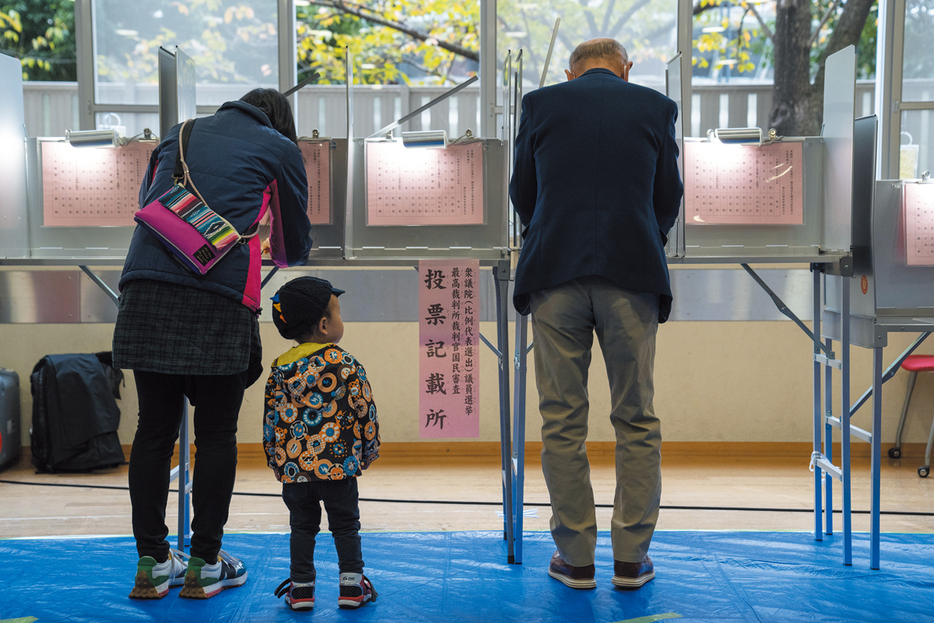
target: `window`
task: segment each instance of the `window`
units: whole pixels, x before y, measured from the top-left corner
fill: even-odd
[[[171,3],[158,0],[92,0],[91,5],[91,26],[93,34],[93,109],[96,128],[116,127],[128,135],[138,134],[145,127],[157,128],[158,82],[158,52],[160,45],[172,50],[176,45],[195,62],[198,106],[217,106],[226,101],[238,98],[254,87],[279,87],[279,57],[278,12],[276,0],[181,0]]]
[[[841,31],[835,42],[837,50],[854,43],[858,49],[857,72],[859,79],[873,79],[875,72],[877,5],[871,0],[854,0],[844,3],[821,0],[784,6],[775,1],[743,2],[739,0],[699,0],[694,4],[691,120],[685,120],[685,136],[705,136],[709,129],[721,127],[760,127],[766,132],[774,126],[781,136],[812,136],[820,134],[823,93],[823,67],[829,44],[838,24],[850,17],[863,21],[865,27]],[[865,84],[857,87],[857,116],[872,114],[872,85]],[[795,27],[793,11],[800,10],[810,11],[811,21],[808,33],[803,37],[791,37]],[[803,82],[798,74],[801,67],[808,67],[809,79]],[[776,27],[776,23],[783,20],[787,27],[780,32]],[[776,37],[787,37],[777,45]]]
[[[523,79],[525,92],[538,87],[557,17],[561,19],[557,38],[545,81],[546,85],[564,81],[568,60],[573,49],[583,41],[600,37],[613,38],[623,44],[634,64],[630,77],[632,82],[665,92],[665,64],[676,55],[676,20],[677,2],[673,0],[591,0],[584,2],[573,0],[501,0],[497,3],[498,39],[498,62],[500,66],[509,49],[515,56],[519,49],[523,49]]]
[[[307,135],[315,128],[325,136],[344,136],[346,132],[345,86],[346,82],[346,50],[350,51],[353,59],[354,91],[354,127],[356,136],[367,136],[416,109],[477,73],[479,69],[479,26],[480,0],[439,0],[427,3],[410,0],[388,0],[340,4],[296,0],[296,28],[298,75],[300,81],[316,70],[321,76],[316,85],[298,93],[298,132]],[[473,86],[442,102],[405,124],[403,130],[443,129],[453,138],[469,128],[477,132],[479,121],[479,87]]]

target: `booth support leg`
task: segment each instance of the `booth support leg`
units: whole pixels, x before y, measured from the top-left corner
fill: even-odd
[[[496,287],[497,343],[499,354],[499,391],[500,413],[501,450],[503,488],[504,528],[504,537],[507,543],[507,562],[511,564],[515,563],[515,548],[513,496],[513,478],[510,421],[509,386],[509,367],[506,361],[506,354],[508,350],[508,291],[510,264],[508,260],[500,261],[493,269]]]
[[[517,313],[515,330],[514,393],[512,467],[514,478],[513,487],[514,507],[515,564],[522,564],[522,546],[524,507],[524,477],[526,393],[526,380],[528,344],[528,318]]]
[[[822,364],[817,357],[820,353],[820,279],[821,273],[812,265],[813,283],[813,340],[812,345],[813,385],[813,436],[812,453],[821,454],[822,431],[821,402],[821,372]],[[818,541],[822,540],[821,522],[822,508],[821,488],[823,471],[819,465],[814,465],[814,538]]]
[[[851,439],[850,422],[850,309],[850,284],[847,278],[842,278],[841,331],[841,419],[841,466],[843,478],[842,486],[843,508],[844,565],[852,565],[851,476],[851,467],[850,444]]]
[[[883,348],[877,346],[873,351],[873,400],[871,438],[871,514],[870,537],[870,568],[876,570],[880,569],[880,529],[881,443],[882,429],[881,424],[883,369],[882,354]]]
[[[827,418],[832,417],[833,409],[833,393],[832,388],[833,368],[828,365],[825,369],[825,397],[824,401],[826,410],[825,417],[825,431],[824,454],[829,462],[833,463],[833,427]],[[828,473],[824,476],[825,488],[825,531],[827,535],[833,535],[833,476]],[[833,340],[827,338],[825,343],[827,350],[832,349]]]

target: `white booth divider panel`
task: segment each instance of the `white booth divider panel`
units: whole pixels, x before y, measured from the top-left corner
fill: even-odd
[[[0,55],[0,121],[0,182],[4,191],[0,196],[0,256],[8,258],[28,258],[27,235],[27,196],[26,167],[24,157],[24,142],[25,138],[22,69],[18,58]]]
[[[855,47],[851,45],[828,57],[825,64],[824,104],[823,109],[823,136],[826,146],[823,229],[824,233],[822,243],[826,250],[849,251],[852,243],[851,221],[852,213],[853,145],[854,136],[856,56]]]

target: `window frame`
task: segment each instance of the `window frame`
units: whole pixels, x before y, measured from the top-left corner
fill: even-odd
[[[104,104],[96,101],[95,88],[95,64],[94,51],[96,38],[93,31],[94,17],[94,0],[75,0],[75,21],[77,77],[79,108],[79,126],[81,130],[96,129],[96,118],[98,113],[146,113],[159,115],[159,105],[127,104]],[[293,0],[277,0],[278,56],[279,67],[278,80],[278,89],[284,92],[293,86],[297,78],[295,18],[295,8]],[[196,113],[206,115],[213,114],[220,107],[216,105],[198,105]],[[292,103],[294,109],[295,99],[293,94]],[[292,36],[282,36],[289,32]]]

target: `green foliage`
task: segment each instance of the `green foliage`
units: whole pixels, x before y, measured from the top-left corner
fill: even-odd
[[[863,29],[857,49],[857,77],[860,79],[870,79],[875,77],[877,45],[878,15],[878,1],[873,6],[865,23]]]
[[[353,57],[355,82],[363,84],[411,83],[404,66],[416,67],[427,75],[423,82],[431,84],[449,84],[457,62],[465,59],[464,55],[445,49],[442,44],[453,44],[475,54],[479,53],[479,0],[426,0],[422,2],[407,0],[377,0],[357,3],[319,2],[297,8],[297,25],[299,80],[314,70],[321,74],[320,84],[346,83],[345,53],[348,49]]]
[[[297,8],[297,51],[300,79],[314,70],[322,74],[321,84],[345,82],[345,49],[353,54],[355,81],[365,84],[411,83],[412,68],[426,75],[424,82],[450,85],[452,73],[464,75],[466,55],[446,49],[444,43],[458,46],[475,58],[479,52],[479,0],[373,0],[349,4],[338,0],[317,0]],[[274,4],[264,14],[243,0],[96,0],[98,18],[129,35],[113,38],[96,60],[102,81],[156,81],[158,47],[178,45],[195,58],[200,81],[271,83],[277,57],[277,27]],[[652,0],[549,0],[499,0],[497,16],[500,46],[497,56],[503,58],[507,50],[524,49],[526,77],[540,73],[556,16],[562,19],[548,80],[562,80],[568,54],[579,41],[606,35],[622,41],[637,64],[666,60],[674,54],[669,37],[674,26],[673,8]],[[20,58],[26,80],[75,80],[74,2],[67,0],[0,0],[0,49]],[[772,63],[773,46],[767,33],[774,30],[775,0],[696,0],[693,65],[708,70],[712,63],[730,67],[733,76],[751,75],[758,63]],[[859,76],[867,79],[875,74],[875,49],[878,9],[875,5],[865,25],[858,48]],[[934,0],[908,0],[911,17],[906,24],[906,37],[923,42],[934,23]],[[846,3],[837,6],[816,37],[811,53],[812,77]],[[906,71],[918,76],[934,75],[934,63],[928,54],[906,54]],[[815,26],[833,0],[813,0],[811,6]],[[145,19],[160,13],[171,19]]]
[[[692,66],[708,70],[713,63],[714,75],[725,69],[729,69],[730,73],[749,74],[757,69],[757,64],[752,59],[760,52],[764,32],[753,11],[754,7],[745,1],[735,2],[728,0],[699,0],[697,7],[705,10],[696,16],[694,23],[694,47],[696,52],[692,57]]]
[[[70,0],[19,0],[14,2],[0,2],[0,49],[20,59],[23,69],[23,80],[76,81],[74,22],[74,2]]]

